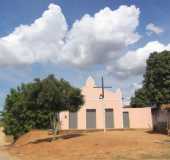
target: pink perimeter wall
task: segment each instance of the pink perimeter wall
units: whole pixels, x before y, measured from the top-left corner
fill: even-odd
[[[123,112],[129,112],[129,118],[130,128],[135,128],[148,129],[152,129],[153,125],[152,124],[152,119],[151,108],[147,107],[145,108],[123,108]]]
[[[86,129],[86,109],[96,109],[96,129],[103,129],[104,127],[104,122],[105,114],[104,109],[113,109],[114,113],[114,128],[123,128],[123,112],[128,112],[129,114],[129,118],[130,128],[152,128],[152,124],[151,109],[149,108],[123,108],[122,98],[122,94],[119,88],[116,92],[112,92],[108,90],[105,90],[105,97],[104,102],[99,99],[99,97],[101,93],[101,89],[94,88],[95,84],[94,80],[90,77],[89,77],[86,82],[85,86],[83,87],[82,88],[82,94],[84,95],[85,103],[78,112],[77,115],[77,129]],[[61,129],[69,129],[69,112],[65,111],[60,113],[60,117]]]

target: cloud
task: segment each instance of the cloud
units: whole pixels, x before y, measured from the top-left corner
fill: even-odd
[[[105,64],[112,59],[120,55],[120,53],[125,47],[138,41],[140,37],[138,33],[135,31],[139,23],[139,16],[140,12],[139,9],[134,6],[120,6],[117,10],[112,10],[107,7],[101,10],[93,16],[87,14],[83,16],[80,20],[76,20],[68,31],[68,26],[64,15],[60,7],[54,4],[50,4],[47,10],[43,13],[41,17],[37,19],[30,25],[21,25],[15,29],[12,33],[4,37],[0,38],[0,67],[23,65],[24,64],[43,63],[47,62],[58,63],[70,64],[79,67],[87,67],[91,65],[100,64]]]
[[[159,34],[165,31],[161,28],[152,23],[150,23],[146,26],[146,30],[150,32],[147,32],[148,35],[151,35],[152,33]]]
[[[69,28],[64,15],[60,7],[55,4],[50,4],[45,12],[30,25],[20,25],[9,35],[0,38],[0,67],[27,65],[38,63],[45,63],[47,62],[59,64],[67,64],[75,66],[78,68],[93,66],[101,64],[105,67],[108,72],[118,77],[125,78],[136,75],[140,75],[144,72],[146,64],[146,60],[152,52],[166,50],[170,45],[165,45],[157,41],[153,41],[146,44],[145,46],[135,50],[131,50],[124,54],[123,54],[129,45],[133,44],[139,40],[140,36],[136,30],[139,24],[139,20],[140,10],[134,6],[128,6],[124,5],[115,10],[113,10],[107,7],[99,11],[93,15],[86,14],[80,19],[75,21]],[[151,23],[146,26],[146,29],[156,33],[163,32],[160,28]]]
[[[60,52],[64,44],[63,40],[67,31],[67,24],[64,15],[63,15],[60,7],[56,5],[52,4],[50,4],[47,10],[43,13],[41,17],[37,19],[30,25],[21,25],[15,29],[12,33],[5,37],[0,38],[0,66],[7,66],[25,64],[30,64],[38,62],[51,61],[56,60],[54,61],[58,61]]]
[[[129,45],[134,43],[139,40],[140,36],[135,31],[139,23],[139,16],[140,12],[139,9],[134,6],[121,6],[116,10],[114,11],[107,7],[97,13],[93,16],[87,15],[89,14],[84,15],[81,19],[76,21],[73,25],[66,38],[66,43],[63,49],[63,55],[64,59],[68,61],[68,63],[72,63],[72,64],[80,67],[85,66],[96,64],[104,64],[116,57],[121,55],[119,53]]]
[[[163,44],[158,41],[150,41],[152,42],[148,42],[144,47],[136,49],[136,50],[129,51],[124,55],[118,59],[116,63],[113,64],[115,65],[108,65],[107,68],[108,72],[116,72],[114,73],[118,75],[117,76],[124,78],[128,78],[130,76],[140,75],[143,74],[146,66],[146,61],[149,57],[150,54],[156,51],[159,52],[163,51],[164,50],[170,50],[170,44],[166,45]]]
[[[124,96],[123,100],[124,104],[125,105],[129,105],[131,100],[131,96],[133,96],[135,91],[136,90],[142,87],[142,83],[140,82],[128,82],[128,80],[126,83],[131,85],[127,85],[124,89],[124,92],[122,92],[127,94],[125,95]]]
[[[142,87],[142,83],[138,83],[134,82],[132,85],[132,88],[134,88],[134,90],[138,89]]]

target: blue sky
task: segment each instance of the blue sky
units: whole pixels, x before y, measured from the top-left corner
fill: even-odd
[[[141,86],[142,78],[145,67],[145,62],[151,52],[156,51],[161,51],[170,48],[170,24],[169,19],[170,1],[152,0],[80,0],[65,1],[63,0],[11,0],[1,0],[0,3],[0,110],[3,106],[5,97],[9,90],[23,82],[28,82],[32,80],[36,77],[44,77],[51,73],[56,75],[57,77],[66,79],[75,86],[80,87],[84,84],[86,78],[90,75],[94,77],[97,83],[99,83],[101,75],[104,75],[107,84],[113,86],[113,90],[120,88],[122,89],[124,98],[128,101],[135,89]],[[38,18],[39,22],[35,23]],[[46,12],[45,16],[42,15]]]

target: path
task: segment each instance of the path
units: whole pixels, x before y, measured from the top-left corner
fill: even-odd
[[[1,149],[0,147],[0,160],[12,160],[12,159],[9,155],[9,154],[2,150]]]
[[[3,134],[3,129],[4,128],[0,127],[0,146],[2,146],[6,144],[6,137],[4,133]]]
[[[13,160],[15,159],[11,157],[5,150],[4,146],[7,145],[6,138],[5,134],[3,133],[3,129],[1,126],[0,131],[0,160]]]

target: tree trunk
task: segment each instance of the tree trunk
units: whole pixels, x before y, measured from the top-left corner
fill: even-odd
[[[56,136],[59,132],[60,126],[59,117],[59,113],[58,112],[54,112],[51,117],[50,120],[51,118],[50,122],[51,120],[51,126],[53,131],[53,135],[54,137],[53,139],[54,141]]]

